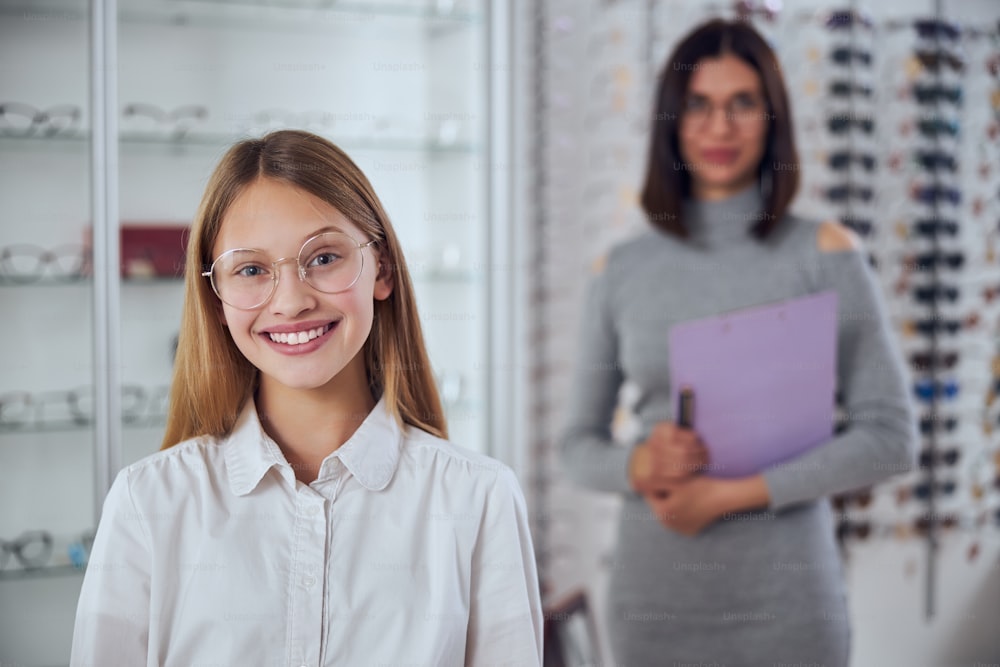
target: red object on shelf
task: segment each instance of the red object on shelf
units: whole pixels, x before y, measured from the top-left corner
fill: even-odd
[[[136,279],[167,278],[183,277],[187,241],[190,229],[189,225],[180,223],[143,223],[123,222],[120,227],[121,274],[123,278]],[[86,257],[91,257],[92,239],[92,229],[88,227],[85,233]],[[89,262],[84,274],[91,274]]]

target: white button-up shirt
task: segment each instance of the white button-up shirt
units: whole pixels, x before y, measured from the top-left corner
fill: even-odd
[[[352,437],[323,461],[317,480],[308,485],[298,481],[278,446],[264,433],[251,400],[228,438],[197,438],[149,456],[119,472],[106,498],[78,604],[70,663],[75,667],[314,666],[538,666],[542,658],[542,616],[536,570],[523,495],[512,470],[499,462],[412,428],[401,431],[380,402]]]

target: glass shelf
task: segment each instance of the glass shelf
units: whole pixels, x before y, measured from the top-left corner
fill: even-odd
[[[0,288],[26,288],[41,287],[45,288],[62,287],[92,287],[92,280],[88,277],[82,277],[70,279],[64,279],[45,277],[35,280],[22,282],[6,279],[0,274]],[[153,277],[151,278],[123,278],[121,282],[126,286],[179,285],[183,285],[183,277]]]
[[[342,138],[326,134],[326,138],[348,151],[407,152],[425,153],[431,155],[479,155],[479,146],[465,142],[445,143],[428,139],[412,138],[388,139]],[[120,136],[121,147],[140,147],[165,148],[174,150],[195,149],[210,149],[215,151],[223,149],[248,136],[224,133],[202,133],[190,132],[181,137],[173,137],[167,134],[123,132]],[[78,131],[72,134],[47,136],[41,135],[17,136],[0,134],[0,144],[10,149],[34,150],[44,147],[66,151],[75,147],[85,151],[90,145],[90,136],[88,131]]]
[[[447,0],[432,2],[400,2],[321,0],[213,0],[160,2],[133,0],[119,10],[119,18],[126,23],[208,27],[231,30],[265,29],[269,30],[326,30],[337,25],[345,28],[383,25],[386,20],[426,27],[431,31],[476,26],[482,21],[478,13],[455,7],[457,3]],[[28,17],[38,20],[49,18],[87,20],[90,14],[79,3],[62,0],[49,0],[39,2],[2,4],[0,15]]]
[[[0,424],[0,438],[19,435],[26,435],[52,433],[62,433],[85,432],[90,431],[93,427],[93,422],[81,423],[68,420],[38,425],[37,424],[11,425]],[[167,425],[164,417],[150,417],[132,420],[123,420],[122,425],[125,429],[133,430],[151,428],[163,428]]]
[[[60,565],[29,569],[16,569],[0,571],[0,581],[14,581],[55,577],[78,576],[82,577],[85,572],[85,567],[81,568],[73,565]]]

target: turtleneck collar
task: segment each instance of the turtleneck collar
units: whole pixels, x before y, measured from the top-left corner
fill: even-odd
[[[758,184],[754,183],[744,190],[724,199],[716,200],[685,200],[683,207],[683,221],[691,233],[691,240],[713,246],[732,244],[752,240],[750,229],[760,220],[763,213],[764,202]]]

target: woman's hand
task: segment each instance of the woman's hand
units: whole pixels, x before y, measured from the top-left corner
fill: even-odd
[[[737,479],[721,479],[700,475],[696,475],[665,487],[666,494],[651,493],[644,496],[654,515],[667,528],[688,536],[694,536],[710,524],[729,513],[758,509],[768,506],[770,498],[766,483],[761,475]]]
[[[682,428],[671,422],[658,422],[654,427],[649,437],[634,448],[629,464],[629,477],[632,488],[637,492],[643,495],[661,492],[667,486],[689,478],[702,471],[708,463],[708,454],[707,450],[694,431]]]

